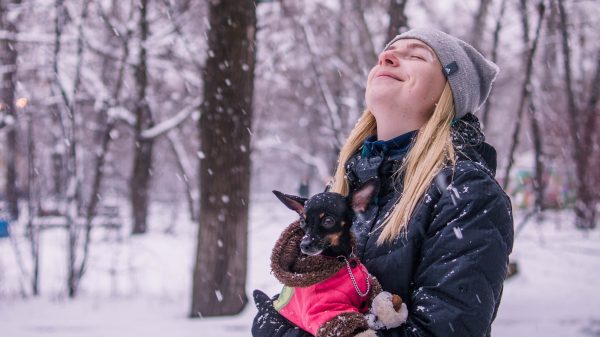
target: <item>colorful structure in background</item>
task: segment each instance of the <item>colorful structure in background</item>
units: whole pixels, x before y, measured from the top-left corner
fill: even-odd
[[[558,170],[554,165],[547,165],[545,169],[543,180],[544,188],[544,198],[543,207],[549,209],[560,209],[573,206],[575,201],[576,193],[575,195],[574,183],[567,172]],[[515,168],[512,173],[511,183],[508,191],[512,198],[513,202],[513,207],[524,209],[530,209],[534,207],[535,203],[535,173],[533,168],[520,166]]]
[[[5,208],[4,201],[3,203],[4,195],[5,179],[6,165],[4,159],[4,146],[3,142],[0,142],[0,239],[8,237],[9,235],[8,229],[10,216],[6,213]]]
[[[5,238],[9,236],[8,227],[9,225],[8,220],[2,219],[0,219],[0,238]]]
[[[0,239],[3,238],[9,237],[9,229],[8,227],[10,224],[8,219],[10,218],[8,214],[3,210],[3,207],[0,203]]]

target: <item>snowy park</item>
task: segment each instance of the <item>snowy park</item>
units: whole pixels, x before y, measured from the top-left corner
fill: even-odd
[[[327,256],[346,263],[356,292],[364,298],[348,263],[360,243],[365,263],[407,300],[416,323],[409,330],[421,337],[435,337],[459,335],[448,317],[461,317],[460,332],[488,330],[495,337],[600,337],[600,170],[600,6],[597,0],[259,0],[0,0],[0,337],[248,337],[257,311],[252,294],[257,288],[274,297],[283,286],[271,269],[270,255],[282,231],[300,215],[303,242],[323,244],[308,253],[298,244],[300,259],[339,250],[347,253]],[[329,197],[314,202],[330,212],[305,212],[308,198],[327,189],[340,194],[335,208]],[[273,195],[273,189],[289,194],[287,208]],[[436,296],[418,295],[424,288]]]
[[[97,233],[90,274],[83,284],[82,294],[74,301],[65,297],[63,289],[64,262],[62,233],[47,233],[43,239],[43,297],[23,299],[19,297],[18,270],[12,248],[6,240],[0,241],[0,265],[4,271],[0,278],[1,283],[0,322],[4,336],[24,337],[43,336],[61,337],[80,336],[92,337],[127,336],[198,336],[207,337],[228,336],[235,337],[248,336],[256,310],[251,301],[241,314],[235,316],[192,320],[188,319],[195,234],[195,225],[180,219],[172,219],[168,209],[156,208],[151,214],[151,231],[143,238],[131,237],[119,242],[106,241],[108,233]],[[538,222],[532,220],[526,223],[516,239],[511,260],[518,263],[519,272],[506,281],[503,298],[498,315],[492,327],[494,336],[505,337],[537,336],[554,337],[587,337],[600,335],[600,294],[597,290],[597,271],[600,267],[599,251],[600,235],[599,231],[581,232],[569,226],[572,215],[567,212],[547,213],[545,219]],[[259,198],[251,209],[251,218],[249,230],[249,273],[247,283],[247,294],[258,288],[270,294],[278,293],[282,287],[270,272],[269,261],[270,251],[282,228],[294,219],[290,212],[279,204],[274,196],[265,195]],[[164,231],[173,220],[178,223],[171,234],[165,235]],[[515,224],[520,224],[520,217],[517,213]]]

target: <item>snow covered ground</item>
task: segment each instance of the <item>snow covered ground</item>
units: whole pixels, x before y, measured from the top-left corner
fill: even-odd
[[[66,299],[64,288],[66,234],[59,230],[44,232],[42,246],[41,297],[22,299],[19,295],[19,271],[16,266],[14,250],[8,240],[0,240],[0,337],[30,337],[35,336],[64,337],[175,336],[180,337],[249,336],[252,318],[256,311],[251,302],[240,315],[221,318],[187,319],[190,304],[191,276],[196,233],[195,226],[186,219],[185,211],[173,212],[168,206],[153,208],[149,234],[139,237],[129,237],[126,229],[119,235],[105,231],[96,232],[89,271],[83,282],[81,295],[75,300]],[[600,292],[596,287],[600,285],[600,231],[585,233],[572,229],[570,215],[566,213],[550,213],[541,223],[529,222],[517,238],[512,258],[519,263],[519,274],[506,282],[503,301],[492,332],[495,337],[513,337],[528,336],[559,337],[600,336]],[[256,198],[251,209],[248,294],[257,287],[272,295],[281,287],[269,272],[268,264],[269,252],[280,231],[294,218],[294,214],[278,203],[273,197]],[[29,251],[25,241],[21,239],[17,242],[25,260]],[[172,234],[164,234],[169,227]],[[518,211],[516,224],[520,223]]]

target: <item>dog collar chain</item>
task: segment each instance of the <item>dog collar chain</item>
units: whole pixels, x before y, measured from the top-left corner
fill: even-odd
[[[371,285],[369,279],[369,275],[367,276],[366,281],[367,288],[365,292],[363,293],[360,289],[352,272],[352,269],[348,260],[345,256],[340,256],[340,258],[344,258],[343,259],[346,264],[346,265],[350,278],[357,293],[360,297],[364,297],[368,295],[369,294]]]

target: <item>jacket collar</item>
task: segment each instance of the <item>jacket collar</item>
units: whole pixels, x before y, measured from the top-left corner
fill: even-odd
[[[412,145],[412,140],[417,131],[413,131],[386,142],[375,141],[369,137],[364,143],[362,149],[352,157],[346,164],[347,177],[352,188],[356,188],[366,181],[375,177],[382,180],[390,179],[391,175],[399,169],[408,151]],[[458,161],[465,160],[473,161],[478,163],[493,176],[496,170],[496,151],[491,145],[485,142],[485,137],[482,131],[477,117],[469,113],[452,124],[451,133],[453,144],[455,148]],[[373,147],[374,149],[365,150],[366,147]],[[385,183],[381,185],[391,185]]]

